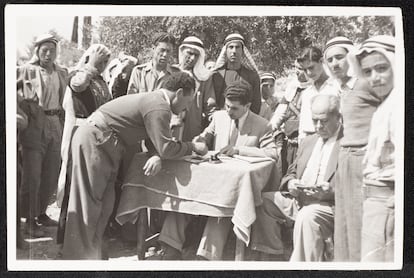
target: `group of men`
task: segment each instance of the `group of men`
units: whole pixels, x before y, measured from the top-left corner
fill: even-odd
[[[278,192],[262,192],[263,204],[258,206],[249,249],[267,259],[284,254],[289,247],[284,234],[293,227],[293,253],[288,255],[291,261],[320,261],[332,259],[339,261],[389,261],[393,259],[393,225],[395,114],[392,109],[397,97],[393,89],[394,41],[392,37],[379,36],[366,40],[358,50],[348,38],[337,37],[327,42],[324,51],[314,47],[305,48],[295,61],[296,76],[295,83],[289,85],[283,99],[279,100],[272,94],[276,77],[268,71],[260,74],[241,34],[232,34],[226,37],[222,51],[211,69],[207,67],[203,42],[195,36],[186,37],[179,46],[178,65],[170,65],[170,61],[175,42],[174,36],[164,33],[155,37],[152,61],[138,65],[135,58],[124,55],[118,65],[109,66],[109,88],[114,99],[97,108],[74,133],[71,140],[72,172],[62,257],[66,259],[102,259],[104,255],[102,250],[103,236],[115,204],[117,179],[128,166],[134,154],[146,149],[148,158],[143,170],[146,176],[156,175],[162,167],[162,160],[177,158],[194,152],[204,156],[209,148],[227,156],[240,155],[273,158],[283,175]],[[26,227],[31,236],[42,236],[41,225],[55,225],[45,213],[48,202],[56,186],[59,172],[63,92],[66,87],[66,71],[55,64],[57,41],[52,35],[37,38],[34,60],[18,70],[18,79],[23,81],[18,91],[18,101],[29,124],[19,130],[19,142],[22,147],[22,180],[19,192],[21,205],[19,216],[26,218]],[[162,259],[180,259],[185,241],[185,230],[192,217],[184,214],[168,212],[160,232]],[[230,218],[208,217],[197,252],[197,258],[219,260],[223,258],[223,251],[231,226]],[[385,129],[379,129],[379,122],[386,123]]]

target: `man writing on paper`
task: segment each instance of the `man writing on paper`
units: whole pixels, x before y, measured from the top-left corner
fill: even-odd
[[[209,126],[199,136],[194,139],[195,143],[203,142],[223,154],[231,156],[237,154],[248,156],[278,158],[281,144],[277,146],[271,132],[271,128],[268,121],[250,111],[251,97],[251,86],[246,82],[240,80],[229,83],[225,91],[225,103],[226,111],[219,111],[213,114],[213,119]],[[221,218],[209,217],[197,252],[197,255],[209,260],[221,260],[223,251],[231,225],[231,218],[227,217]],[[166,218],[159,238],[162,243],[164,251],[163,260],[169,260],[180,259],[183,245],[185,240],[185,230],[192,217],[186,214],[180,214],[173,212],[169,212]]]
[[[312,119],[315,127],[316,133],[305,138],[299,148],[297,158],[289,168],[286,175],[282,178],[280,191],[262,193],[263,205],[257,209],[257,219],[253,225],[252,234],[251,249],[259,251],[267,254],[282,255],[285,247],[282,238],[283,223],[295,221],[293,235],[293,252],[289,261],[324,261],[327,243],[333,237],[334,223],[333,207],[334,197],[334,183],[338,160],[339,141],[342,137],[342,129],[340,121],[339,100],[337,96],[320,94],[311,99]],[[291,194],[282,194],[281,191],[287,191]]]

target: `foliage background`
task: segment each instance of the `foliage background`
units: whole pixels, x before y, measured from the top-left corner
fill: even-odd
[[[208,58],[215,60],[219,54],[224,40],[227,35],[234,32],[240,33],[246,40],[248,48],[253,55],[259,69],[274,71],[278,76],[285,75],[287,69],[291,68],[292,63],[302,47],[312,45],[322,48],[329,39],[339,35],[346,36],[356,43],[360,43],[364,40],[373,35],[385,34],[394,35],[394,22],[392,17],[372,16],[337,17],[299,16],[251,17],[220,17],[208,16],[186,17],[103,17],[98,30],[101,42],[111,48],[115,55],[122,50],[138,58],[141,64],[151,58],[152,48],[152,39],[157,32],[163,31],[168,32],[176,38],[177,43],[181,42],[187,36],[194,35],[203,40]],[[177,48],[174,52],[176,62]]]
[[[271,70],[279,77],[288,76],[294,60],[304,46],[312,45],[322,48],[329,39],[339,35],[346,36],[357,44],[371,36],[382,34],[394,35],[394,21],[392,17],[376,16],[355,16],[351,17],[321,16],[285,16],[263,17],[254,16],[246,17],[221,17],[207,16],[185,17],[170,16],[166,17],[144,16],[125,16],[121,17],[99,17],[100,24],[84,31],[90,40],[90,33],[94,32],[98,38],[93,42],[102,43],[109,47],[115,57],[122,51],[137,57],[140,64],[150,60],[152,55],[153,39],[158,32],[168,32],[174,36],[177,44],[173,52],[173,59],[172,63],[176,63],[178,59],[177,45],[187,36],[194,35],[200,38],[204,43],[206,50],[206,59],[211,59],[215,61],[221,50],[225,38],[229,33],[237,32],[244,36],[247,46],[260,70]],[[53,29],[49,31],[60,38],[58,63],[69,68],[76,65],[85,49],[78,49],[78,44],[64,39]],[[28,46],[31,58],[34,47],[34,38],[32,43]],[[90,46],[91,41],[81,45],[86,49]]]

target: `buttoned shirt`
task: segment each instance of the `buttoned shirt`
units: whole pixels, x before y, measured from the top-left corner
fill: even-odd
[[[311,155],[304,171],[301,179],[303,184],[307,186],[314,186],[321,183],[325,181],[325,175],[331,155],[332,151],[337,139],[340,128],[339,127],[333,135],[324,142],[323,138],[319,137],[315,145]]]
[[[48,73],[47,70],[41,67],[40,70],[42,81],[44,85],[43,92],[43,102],[42,100],[44,110],[51,110],[60,109],[61,107],[59,99],[60,99],[59,92],[59,85],[60,87],[59,78],[57,72],[53,70],[51,73]]]
[[[166,77],[172,73],[172,71],[169,65],[162,71],[157,71],[153,64],[153,60],[144,64],[136,66],[132,71],[130,79],[128,86],[127,94],[130,94],[142,92],[151,92],[155,90],[160,88],[164,81]]]

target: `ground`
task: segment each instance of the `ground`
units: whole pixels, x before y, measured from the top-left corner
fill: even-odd
[[[17,259],[43,260],[51,260],[60,259],[59,255],[60,251],[60,246],[56,244],[56,237],[57,227],[41,227],[46,233],[45,237],[33,239],[24,233],[22,233],[25,241],[29,243],[30,248],[26,250],[17,249]],[[119,236],[117,237],[106,237],[105,243],[108,248],[108,260],[138,261],[136,253],[136,248],[135,243],[129,243],[122,240]],[[228,242],[224,251],[224,260],[234,260],[234,239]],[[58,220],[60,212],[60,208],[54,203],[47,208],[47,215],[54,220]],[[183,258],[187,260],[195,259],[195,250],[197,246],[192,246],[183,251]],[[153,247],[145,254],[147,258],[151,255]],[[22,223],[22,230],[24,230],[24,223]]]
[[[30,248],[27,250],[17,249],[17,259],[46,260],[53,260],[59,257],[60,246],[56,244],[56,235],[57,227],[46,227],[42,230],[46,231],[46,236],[41,238],[32,239],[24,233],[22,233],[25,241],[29,243]],[[135,245],[123,243],[123,241],[115,238],[105,240],[108,247],[108,252],[109,260],[137,260]],[[54,203],[48,207],[47,212],[48,216],[57,221],[60,213],[60,208]]]

